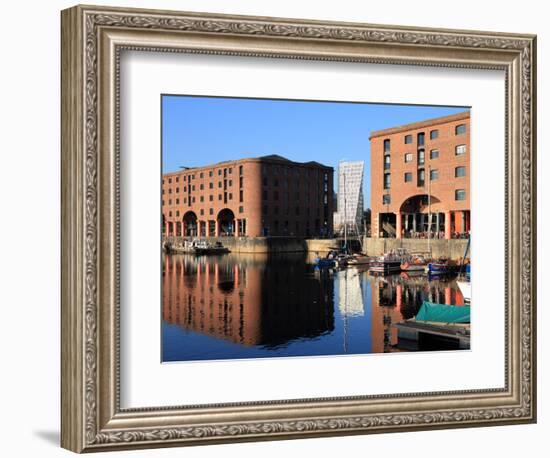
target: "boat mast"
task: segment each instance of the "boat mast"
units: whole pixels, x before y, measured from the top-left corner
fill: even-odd
[[[344,246],[346,253],[347,251],[347,220],[346,211],[347,207],[346,196],[346,178],[345,171],[344,171],[343,175],[343,179],[344,199]]]
[[[431,258],[431,228],[432,224],[431,205],[431,165],[429,165],[428,168],[428,178],[427,176],[428,182],[428,216],[429,214],[428,223],[428,250]]]

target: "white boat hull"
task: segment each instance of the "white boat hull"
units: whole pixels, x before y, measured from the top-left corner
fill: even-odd
[[[471,283],[469,282],[461,281],[457,281],[457,284],[465,300],[470,301],[471,299]]]

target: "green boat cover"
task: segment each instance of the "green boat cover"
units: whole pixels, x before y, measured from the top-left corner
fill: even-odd
[[[458,306],[441,304],[424,301],[416,317],[416,321],[426,321],[448,323],[470,323],[470,305]]]

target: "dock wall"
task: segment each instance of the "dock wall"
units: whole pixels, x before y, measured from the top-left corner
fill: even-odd
[[[367,255],[372,256],[376,256],[381,255],[395,248],[404,248],[411,252],[428,252],[428,239],[410,239],[404,238],[400,239],[390,238],[373,238],[365,237],[363,245]],[[449,240],[441,239],[432,239],[430,242],[431,251],[433,257],[447,257],[454,260],[461,260],[464,254],[467,244],[467,239],[453,239]],[[471,251],[466,255],[470,258]]]
[[[274,253],[297,252],[305,252],[309,251],[318,252],[325,252],[329,251],[329,247],[334,246],[336,242],[332,239],[308,239],[293,237],[207,237],[206,240],[213,243],[218,241],[228,248],[234,253]],[[181,237],[164,237],[162,241],[168,241],[172,243],[182,243],[185,238]]]

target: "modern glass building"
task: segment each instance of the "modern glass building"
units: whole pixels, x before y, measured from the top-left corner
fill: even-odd
[[[342,234],[346,228],[348,234],[356,234],[361,232],[364,205],[363,190],[364,161],[341,161],[338,166],[338,182],[337,205],[337,211],[334,216],[335,232]]]

